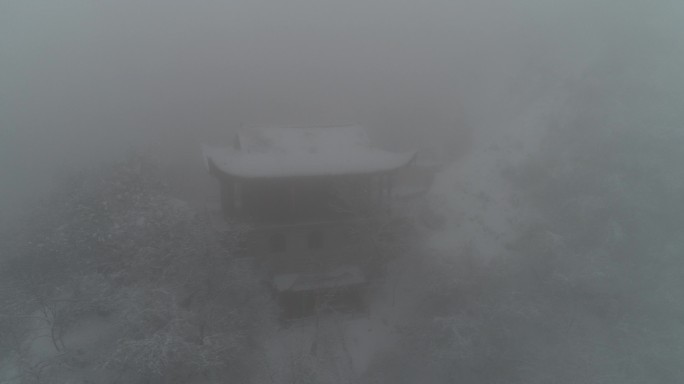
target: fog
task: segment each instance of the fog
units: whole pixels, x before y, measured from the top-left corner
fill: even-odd
[[[659,368],[630,371],[630,377],[675,382],[677,353],[660,352],[656,336],[630,340],[630,344],[597,344],[617,328],[617,321],[597,332],[592,310],[578,309],[577,331],[558,332],[579,341],[556,339],[562,358],[543,356],[551,343],[525,322],[538,316],[555,331],[566,325],[552,316],[565,310],[558,297],[537,299],[536,291],[555,291],[536,279],[537,252],[553,254],[547,273],[565,284],[614,297],[633,295],[623,306],[638,309],[623,315],[634,335],[656,323],[680,330],[667,321],[634,320],[637,312],[659,313],[651,299],[672,304],[679,285],[667,279],[655,290],[656,268],[676,270],[671,257],[649,265],[638,256],[681,252],[675,232],[681,223],[681,147],[684,47],[684,2],[673,0],[465,0],[275,1],[87,0],[37,1],[3,0],[0,4],[0,227],[15,228],[43,200],[59,193],[67,176],[104,166],[103,175],[121,175],[107,168],[134,151],[156,162],[174,179],[175,196],[192,203],[219,205],[219,191],[203,164],[202,145],[232,144],[235,132],[244,126],[358,124],[368,127],[374,143],[395,151],[444,148],[446,155],[424,203],[441,224],[428,230],[410,247],[423,261],[398,263],[392,279],[414,283],[391,283],[408,298],[391,311],[406,311],[398,328],[415,330],[408,336],[375,335],[369,339],[400,339],[412,348],[422,348],[424,340],[439,340],[448,327],[483,337],[459,342],[476,351],[465,357],[435,342],[421,360],[399,350],[363,360],[365,382],[440,382],[453,369],[466,382],[496,382],[475,366],[516,362],[519,371],[502,375],[512,382],[574,382],[613,382],[616,376],[603,376],[592,369],[626,366],[629,359],[648,361]],[[112,235],[137,257],[154,259],[144,250],[173,248],[137,229]],[[93,224],[65,208],[40,217],[45,226],[58,230]],[[156,220],[199,228],[204,224],[168,208],[177,204],[170,200],[150,205],[164,212]],[[117,200],[105,191],[119,187],[91,177],[78,195]],[[233,289],[253,295],[255,324],[272,315],[251,283]],[[499,321],[524,324],[510,333],[529,336],[529,343],[494,333]],[[128,286],[121,295],[141,309],[146,301]],[[194,229],[177,236],[197,247],[205,240]],[[138,221],[113,215],[115,223],[144,223],[154,215],[135,205],[143,213]],[[599,256],[605,254],[626,254],[631,261],[617,266]],[[331,382],[326,369],[309,367],[316,382]],[[509,354],[490,359],[480,342]],[[622,353],[643,341],[647,356]],[[544,365],[557,367],[561,359],[569,365],[544,377]],[[157,191],[155,181],[137,180],[141,190]],[[650,279],[633,290],[626,281],[648,275]],[[428,375],[419,365],[434,360],[436,369]],[[90,200],[75,202],[66,198],[63,207],[88,205]],[[557,260],[570,255],[578,261],[570,267]],[[470,309],[466,320],[451,300]],[[519,306],[513,316],[497,304]],[[358,354],[377,356],[373,345]],[[531,300],[519,304],[513,291]],[[573,376],[571,364],[588,376]],[[434,324],[458,318],[446,328]],[[0,380],[3,376],[3,349],[0,353]],[[271,339],[298,338],[278,333]],[[184,268],[181,260],[169,276]]]
[[[425,4],[405,1],[341,2],[296,1],[282,4],[264,1],[187,3],[180,1],[152,2],[39,2],[3,1],[0,27],[2,135],[2,212],[13,212],[21,199],[39,197],[59,173],[118,155],[131,145],[163,153],[168,160],[183,164],[196,161],[199,142],[226,138],[227,132],[240,124],[362,122],[385,134],[384,142],[406,146],[444,139],[456,141],[459,148],[467,148],[468,131],[501,130],[538,99],[562,92],[563,84],[606,55],[638,55],[641,48],[658,55],[652,44],[663,44],[663,50],[679,49],[681,7],[676,2],[554,1],[431,1]]]

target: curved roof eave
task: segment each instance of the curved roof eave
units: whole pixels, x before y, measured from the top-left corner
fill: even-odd
[[[411,164],[416,158],[417,151],[413,151],[408,153],[386,153],[396,158],[389,161],[385,159],[384,164],[356,164],[356,166],[350,167],[341,166],[331,163],[327,164],[329,166],[313,164],[313,166],[293,167],[286,169],[288,167],[277,167],[282,164],[274,163],[269,168],[268,164],[257,167],[249,164],[239,164],[239,156],[235,156],[232,160],[230,155],[226,156],[222,159],[217,159],[210,154],[205,155],[210,165],[210,173],[214,174],[219,173],[234,177],[250,179],[283,178],[299,178],[312,177],[335,176],[368,175],[386,173],[401,169]]]

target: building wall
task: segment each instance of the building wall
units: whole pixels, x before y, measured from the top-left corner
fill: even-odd
[[[388,203],[391,182],[389,175],[326,176],[305,178],[261,179],[241,179],[226,175],[221,175],[220,180],[222,210],[226,218],[243,219],[260,222],[300,222],[304,220],[339,219],[349,215],[345,204],[352,204],[356,214],[368,214],[382,210]]]
[[[240,252],[259,261],[266,271],[271,274],[332,272],[336,267],[347,266],[359,267],[368,274],[373,274],[381,259],[367,230],[368,220],[388,212],[392,184],[390,174],[373,175],[331,176],[312,178],[291,178],[262,180],[240,179],[224,174],[221,179],[222,212],[226,218],[247,224],[251,229],[242,242]]]
[[[371,265],[374,259],[374,251],[372,243],[356,230],[354,224],[344,223],[313,223],[304,225],[290,225],[255,228],[248,233],[243,248],[245,253],[260,260],[270,273],[296,273],[317,272],[333,269],[338,266],[349,265],[356,265],[364,268]],[[313,238],[316,231],[323,236],[319,247]],[[277,236],[284,240],[284,248],[280,241],[276,241]]]

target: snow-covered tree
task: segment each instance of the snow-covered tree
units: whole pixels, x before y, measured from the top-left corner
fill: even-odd
[[[681,230],[684,225],[684,174],[680,165],[684,160],[684,114],[679,106],[684,85],[675,57],[645,56],[632,57],[623,56],[594,65],[580,78],[563,88],[562,102],[549,111],[543,121],[548,127],[538,151],[530,153],[526,161],[510,162],[489,195],[501,201],[500,196],[516,197],[515,209],[524,212],[498,232],[487,233],[488,209],[484,200],[480,217],[475,202],[465,207],[455,206],[451,212],[469,211],[473,217],[450,217],[451,225],[440,239],[440,255],[429,258],[426,278],[431,284],[403,331],[404,348],[379,362],[371,378],[383,382],[430,382],[535,383],[564,382],[609,383],[676,382],[684,378],[681,365],[684,330],[681,323],[684,308],[676,296],[684,287]],[[478,225],[452,226],[462,219],[480,221]],[[464,178],[453,183],[464,185],[470,180]],[[456,233],[469,228],[476,231]]]
[[[181,381],[203,375],[221,375],[245,381],[250,375],[261,332],[270,325],[271,305],[251,267],[234,258],[233,251],[243,229],[236,226],[227,233],[214,228],[209,217],[173,196],[154,164],[140,155],[132,155],[121,163],[100,167],[76,176],[67,181],[62,189],[35,210],[25,225],[28,240],[3,265],[4,281],[22,295],[27,308],[21,312],[11,309],[16,315],[40,317],[50,328],[55,350],[65,356],[86,347],[70,341],[69,334],[78,333],[80,321],[94,317],[104,319],[110,329],[108,340],[93,341],[99,351],[88,351],[85,364],[91,369],[122,373],[127,381],[152,380],[159,382]],[[61,360],[49,367],[55,372],[67,369],[67,360]]]

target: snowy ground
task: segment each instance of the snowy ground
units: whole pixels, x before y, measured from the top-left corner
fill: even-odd
[[[114,342],[115,326],[110,320],[99,317],[83,318],[72,330],[64,335],[63,341],[67,351],[73,356],[73,364],[67,372],[68,378],[63,378],[65,382],[106,382],[107,372],[88,366],[87,362],[91,359],[109,343]],[[21,383],[22,371],[19,366],[24,364],[23,376],[37,376],[43,373],[45,368],[49,367],[55,360],[60,358],[63,352],[57,350],[52,342],[48,323],[40,312],[36,312],[30,321],[33,329],[27,340],[26,349],[20,362],[15,355],[0,363],[0,383],[7,384]],[[79,361],[85,364],[79,366]]]
[[[369,292],[368,303],[365,311],[357,313],[345,313],[327,314],[295,321],[281,328],[270,341],[267,356],[267,363],[272,373],[271,382],[291,382],[294,377],[300,380],[307,378],[319,383],[356,383],[376,358],[393,347],[398,338],[397,328],[406,317],[416,293],[411,281],[406,279],[409,275],[404,261],[401,265],[395,265],[384,282]]]
[[[270,366],[280,375],[290,375],[292,370],[297,368],[297,362],[308,361],[313,364],[311,368],[332,381],[343,382],[353,382],[364,372],[375,354],[391,345],[394,339],[392,326],[383,317],[376,314],[327,314],[298,321],[279,331],[272,341],[268,357]]]
[[[279,332],[273,339],[268,356],[269,364],[275,376],[285,379],[305,375],[311,375],[327,382],[356,382],[359,376],[362,375],[371,359],[378,351],[391,344],[392,338],[391,328],[378,319],[368,316],[332,315],[323,315],[319,318],[302,320]]]
[[[366,310],[354,313],[323,314],[319,316],[290,322],[282,327],[269,338],[265,361],[267,368],[263,381],[272,383],[291,382],[294,377],[306,376],[320,383],[356,383],[376,357],[393,346],[397,339],[397,326],[407,310],[411,301],[410,286],[403,277],[408,276],[405,266],[397,266],[383,283],[370,291]],[[112,373],[86,363],[98,353],[109,348],[116,333],[115,325],[104,318],[92,317],[83,319],[64,336],[64,343],[70,354],[85,363],[82,367],[76,366],[66,373],[65,382],[110,382]],[[61,352],[57,351],[51,342],[49,325],[37,312],[24,361],[37,367],[59,357]],[[19,361],[9,359],[0,363],[0,383],[19,383]]]

